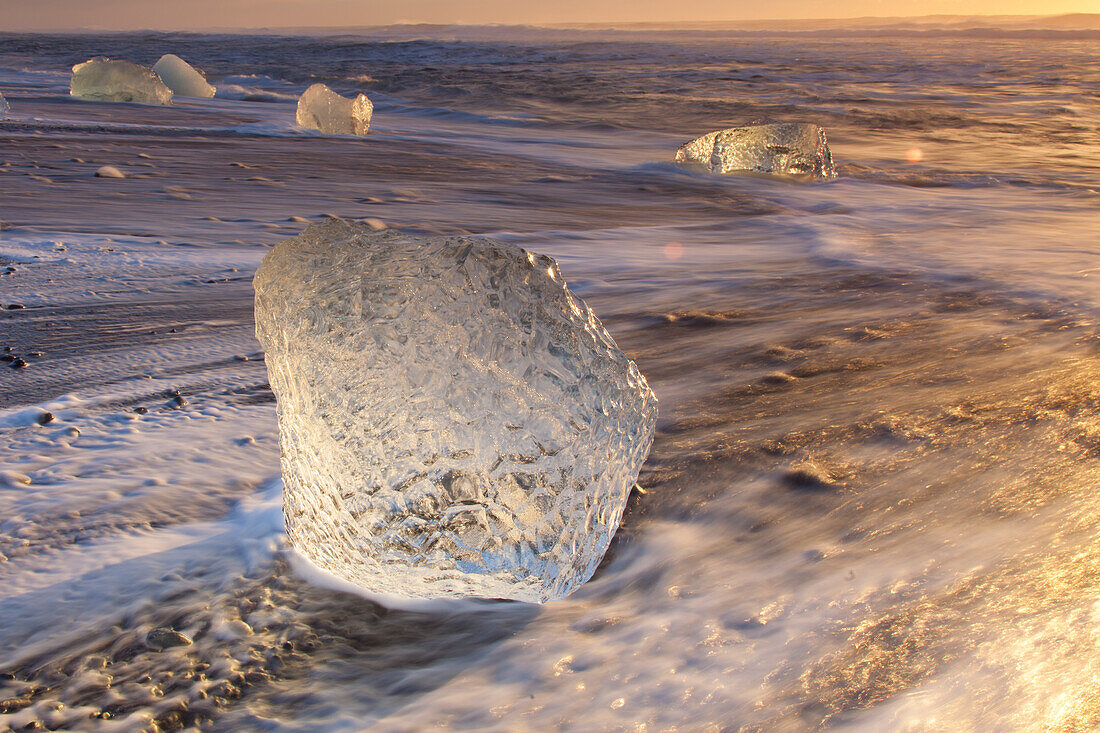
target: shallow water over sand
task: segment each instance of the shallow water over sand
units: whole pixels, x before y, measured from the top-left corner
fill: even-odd
[[[1100,426],[1097,257],[1096,66],[1088,43],[1058,40],[703,38],[541,38],[536,34],[473,42],[129,36],[68,39],[0,36],[0,86],[14,113],[0,128],[0,262],[0,305],[25,305],[0,315],[0,345],[29,364],[0,380],[0,728],[40,722],[52,729],[357,730],[488,729],[511,730],[1093,729],[1100,721],[1094,656],[1100,539],[1095,493]],[[306,582],[289,567],[281,525],[274,406],[252,327],[251,274],[269,245],[327,214],[376,220],[414,232],[488,234],[551,256],[646,375],[661,401],[656,442],[613,548],[593,580],[568,599],[541,607],[496,602],[440,616],[393,611]],[[677,145],[708,130],[761,118],[818,122],[827,128],[840,176],[828,184],[745,176],[715,178],[669,163]],[[65,97],[66,67],[99,52],[149,63],[169,50],[197,63],[229,96],[159,108],[79,102]],[[345,93],[361,86],[377,103],[368,138],[323,137],[293,127],[293,96],[317,79]],[[154,652],[143,643],[148,630],[165,625],[188,635],[194,644]],[[128,174],[120,180],[92,176],[108,163]]]

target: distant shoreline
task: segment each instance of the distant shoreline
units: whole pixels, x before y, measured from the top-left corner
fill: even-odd
[[[220,27],[185,29],[174,27],[148,28],[91,28],[49,29],[38,27],[18,27],[5,29],[3,34],[50,34],[163,33],[307,35],[350,35],[414,37],[465,37],[478,38],[511,32],[552,34],[560,31],[622,34],[671,32],[682,33],[757,35],[761,34],[845,36],[923,35],[950,36],[1033,37],[1037,34],[1071,37],[1095,38],[1100,31],[1100,13],[1071,13],[1050,15],[936,15],[906,17],[884,16],[826,19],[727,20],[667,22],[625,22],[614,21],[579,23],[481,24],[402,23],[368,26],[292,26],[236,28]]]

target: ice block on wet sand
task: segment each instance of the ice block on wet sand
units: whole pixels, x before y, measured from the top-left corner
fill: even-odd
[[[189,97],[208,98],[214,97],[216,91],[214,87],[207,82],[204,72],[192,66],[179,57],[173,54],[164,54],[152,68],[160,77],[164,83],[177,95]]]
[[[311,563],[377,597],[412,599],[476,597],[542,602],[566,596],[591,577],[618,527],[629,494],[651,446],[657,413],[656,398],[634,363],[617,346],[590,308],[568,289],[554,260],[490,240],[459,237],[423,238],[334,219],[278,244],[265,256],[255,278],[257,336],[265,348],[270,382],[277,398],[284,483],[284,519],[291,542]]]
[[[727,173],[745,171],[793,175],[807,175],[817,178],[833,178],[836,173],[824,130],[817,125],[802,123],[776,123],[733,128],[712,132],[682,145],[676,153],[676,161],[700,163],[714,173]]]
[[[10,107],[8,103],[4,97],[2,93],[0,93],[0,119],[6,117],[10,112]]]
[[[348,99],[334,92],[322,83],[311,85],[301,96],[298,103],[296,116],[297,124],[303,127],[315,129],[327,134],[365,135],[369,131],[374,104],[363,94],[359,94],[353,99]]]
[[[171,103],[172,91],[152,69],[124,61],[114,61],[101,56],[73,66],[70,91],[71,95],[86,100],[108,102],[134,102],[153,105],[166,105]]]

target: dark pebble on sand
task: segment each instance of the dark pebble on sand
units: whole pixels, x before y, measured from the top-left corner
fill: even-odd
[[[146,414],[148,413],[148,409],[146,407],[142,406],[137,406],[139,407],[134,408],[134,412],[138,414]]]
[[[5,306],[9,310],[14,310],[23,309],[26,307],[22,304],[18,303],[12,303]]]
[[[723,626],[728,629],[733,629],[749,636],[758,636],[766,634],[770,631],[765,620],[755,616],[740,616],[736,614],[728,614],[720,620]]]
[[[802,491],[827,491],[839,488],[838,482],[827,472],[812,464],[805,465],[793,468],[784,475],[784,480],[789,488]]]
[[[149,632],[146,637],[146,645],[158,651],[173,647],[182,646],[187,646],[192,644],[192,640],[185,635],[170,628],[160,627]]]
[[[44,412],[38,416],[37,421],[40,425],[45,425],[51,422],[55,419],[54,415],[50,412],[46,411],[48,412]]]
[[[182,407],[187,404],[185,399],[182,395],[178,395],[169,400],[168,404],[172,407]]]
[[[16,358],[10,363],[10,367],[14,369],[21,369],[27,367],[27,362],[20,358]]]
[[[10,354],[4,354],[0,356],[0,361],[6,362],[10,362],[14,361],[15,357]]]

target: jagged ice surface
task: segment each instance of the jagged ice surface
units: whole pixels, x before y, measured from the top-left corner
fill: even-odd
[[[651,446],[657,411],[655,396],[633,362],[624,355],[587,305],[567,288],[554,260],[490,240],[458,237],[426,239],[339,221],[313,226],[267,253],[255,278],[257,334],[265,349],[271,385],[277,397],[284,482],[284,520],[293,546],[316,565],[375,594],[417,599],[469,596],[543,602],[567,595],[592,576],[619,524],[630,491]]]
[[[212,98],[216,92],[215,88],[206,81],[205,73],[189,64],[179,57],[173,54],[165,54],[158,61],[152,69],[175,94],[189,97]]]
[[[359,94],[353,99],[347,99],[329,89],[326,85],[318,83],[309,87],[300,97],[297,107],[296,119],[299,126],[318,130],[327,134],[341,134],[364,135],[369,131],[373,108],[371,101],[363,94]]]
[[[152,69],[124,61],[114,61],[101,56],[73,66],[70,90],[71,96],[93,101],[116,102],[134,102],[146,104],[165,105],[171,103],[172,91]]]
[[[836,173],[824,130],[817,125],[804,123],[775,123],[733,128],[712,132],[682,145],[676,153],[676,162],[698,162],[716,174],[743,171],[797,175],[808,175],[819,178],[835,177]]]

